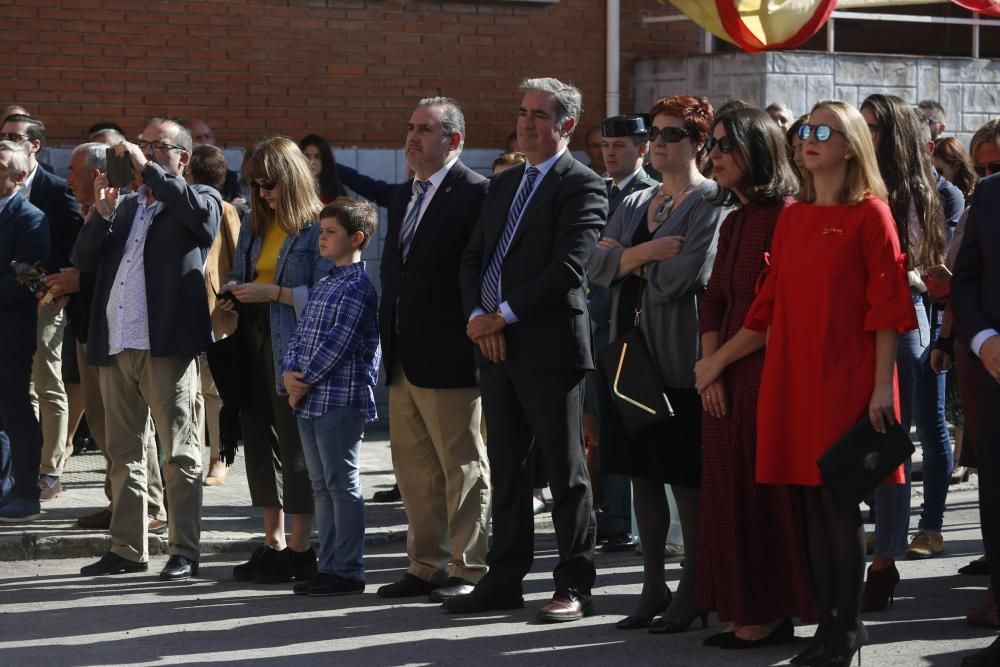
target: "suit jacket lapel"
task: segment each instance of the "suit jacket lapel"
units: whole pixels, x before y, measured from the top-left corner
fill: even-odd
[[[454,183],[461,174],[465,166],[458,160],[449,170],[439,186],[435,191],[422,216],[411,240],[410,253],[414,253],[414,246],[419,243],[419,239],[430,234],[425,230],[440,212],[444,210],[451,197],[451,191]]]
[[[567,148],[566,152],[561,156],[540,181],[536,182],[533,194],[522,214],[513,238],[508,249],[508,253],[523,236],[537,214],[546,207],[557,191],[562,174],[566,167],[567,161],[574,159]]]
[[[19,194],[11,198],[10,200],[0,213],[0,224],[6,223],[9,220],[16,216],[23,204],[24,199],[23,195]]]
[[[511,177],[503,179],[502,186],[508,191],[497,195],[496,201],[505,203],[503,207],[496,207],[488,213],[492,223],[484,230],[485,241],[482,272],[485,272],[487,266],[492,257],[506,224],[507,216],[517,194],[526,167],[522,165],[510,168]],[[496,178],[491,184],[491,190],[498,190]]]

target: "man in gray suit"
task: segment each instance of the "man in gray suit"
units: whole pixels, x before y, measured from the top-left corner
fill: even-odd
[[[118,188],[108,187],[106,175],[96,178],[97,197],[94,208],[78,238],[75,254],[79,270],[96,273],[86,361],[100,367],[99,380],[105,406],[107,441],[114,506],[111,524],[112,548],[102,559],[80,571],[85,576],[147,571],[146,462],[147,415],[151,414],[165,455],[164,470],[169,517],[169,560],[159,576],[166,580],[184,579],[198,573],[201,497],[201,457],[195,402],[200,380],[197,356],[213,341],[202,267],[221,222],[220,194],[209,186],[187,185],[183,175],[193,147],[191,133],[179,118],[160,117],[152,119],[144,130],[138,145],[123,141],[114,147],[119,156],[127,156],[143,183],[135,193],[119,198]]]

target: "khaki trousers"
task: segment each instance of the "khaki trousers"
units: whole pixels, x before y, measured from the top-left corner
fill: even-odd
[[[59,477],[72,450],[67,448],[69,427],[69,409],[67,393],[62,377],[62,347],[68,319],[64,309],[39,306],[36,349],[33,359],[32,373],[33,383],[33,400],[36,404],[42,429],[43,443],[39,473]]]
[[[440,584],[450,577],[460,577],[475,583],[486,573],[490,503],[489,465],[481,430],[481,403],[478,388],[432,389],[414,387],[406,378],[401,366],[397,361],[389,391],[390,445],[394,470],[408,520],[407,553],[410,560],[409,573],[427,581]]]
[[[147,446],[150,436],[150,413],[165,454],[163,466],[169,510],[169,554],[185,556],[195,561],[199,560],[200,520],[202,497],[202,481],[196,403],[199,381],[199,366],[195,357],[152,357],[148,351],[126,350],[110,358],[110,365],[100,368],[100,386],[105,405],[107,440],[113,501],[113,512],[111,524],[112,552],[128,560],[144,562],[148,560],[147,511]]]
[[[206,355],[201,355],[199,359],[201,380],[197,403],[199,425],[199,435],[201,439],[201,446],[205,447],[206,438],[210,449],[210,456],[212,460],[218,460],[220,455],[220,414],[223,403],[217,389],[208,364]]]
[[[110,458],[108,454],[105,421],[105,410],[100,388],[98,367],[86,363],[86,344],[76,341],[77,357],[88,429],[107,463],[104,484],[104,491],[109,503],[112,499],[110,475]],[[148,501],[147,512],[150,517],[165,521],[167,517],[164,501],[164,494],[156,443],[155,432],[150,416],[149,437],[146,444],[147,466]]]

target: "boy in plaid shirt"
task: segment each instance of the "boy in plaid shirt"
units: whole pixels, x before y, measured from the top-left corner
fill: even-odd
[[[316,525],[320,544],[318,571],[313,579],[294,584],[295,594],[326,596],[364,592],[365,580],[363,560],[365,512],[358,471],[359,450],[365,424],[377,418],[372,388],[377,381],[381,353],[377,317],[377,295],[361,260],[361,252],[374,234],[378,215],[371,204],[342,197],[327,205],[320,214],[319,254],[335,263],[335,268],[315,284],[284,357],[282,380],[297,420],[314,496]]]

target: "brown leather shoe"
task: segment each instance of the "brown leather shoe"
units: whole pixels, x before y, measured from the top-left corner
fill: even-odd
[[[219,459],[211,459],[208,473],[203,482],[203,486],[218,486],[224,484],[228,473],[228,469],[225,463]]]
[[[165,521],[159,520],[153,517],[149,517],[148,526],[148,534],[161,535],[166,533],[167,529],[167,522]]]
[[[593,614],[593,605],[590,596],[578,594],[574,591],[557,591],[550,602],[540,609],[537,615],[538,620],[544,622],[561,622],[576,621]]]
[[[79,528],[94,530],[108,530],[110,526],[112,515],[112,511],[109,506],[93,514],[84,516],[78,518],[76,523]]]

